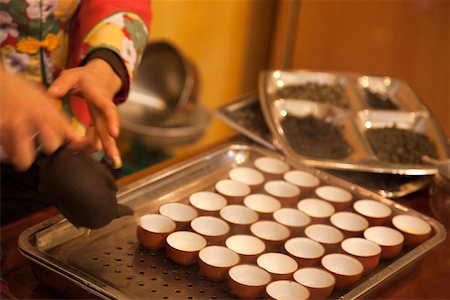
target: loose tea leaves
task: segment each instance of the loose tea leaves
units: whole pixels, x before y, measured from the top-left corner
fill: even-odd
[[[317,118],[311,115],[304,117],[294,117],[288,116],[281,122],[286,136],[292,148],[300,154],[314,158],[329,159],[342,159],[347,157],[353,151],[350,145],[343,135],[341,129],[337,126],[333,124]]]
[[[349,108],[349,102],[344,89],[343,85],[339,84],[321,84],[314,82],[310,82],[300,85],[288,85],[278,90],[276,96],[280,98],[287,98],[309,100],[333,105],[346,108]]]
[[[365,89],[366,97],[367,95],[368,104],[371,108],[380,109],[394,110],[398,110],[399,108],[390,98],[388,95],[372,91],[368,89]]]
[[[256,101],[247,106],[240,109],[232,112],[233,118],[237,123],[243,127],[248,129],[253,132],[257,132],[260,136],[267,140],[271,140],[271,134],[269,129],[266,123],[260,107],[259,102]]]
[[[427,155],[434,158],[438,158],[436,147],[435,145],[426,135],[407,130],[394,127],[386,127],[382,128],[372,128],[367,130],[365,134],[375,154],[380,160],[393,163],[406,164],[422,164],[422,155]]]

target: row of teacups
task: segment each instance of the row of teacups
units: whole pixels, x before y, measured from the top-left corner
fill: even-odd
[[[332,226],[327,224],[309,224],[306,218],[304,235],[309,238],[322,244],[329,254],[345,237],[354,237],[364,233],[364,237],[377,243],[383,248],[382,258],[390,258],[395,256],[402,250],[404,237],[401,233],[392,228],[381,226],[368,227],[368,221],[358,214],[350,212],[339,212],[332,215],[330,219]],[[209,216],[203,216],[195,218],[197,214],[196,210],[186,204],[178,203],[170,203],[160,208],[160,213],[178,223],[178,230],[184,229],[189,223],[192,230],[204,236],[210,244],[220,244],[230,235],[237,232],[231,232],[228,223],[218,218]],[[289,220],[288,216],[303,215],[300,211],[289,208],[281,208],[274,213],[275,221],[265,220],[257,221],[256,215],[253,223],[241,224],[242,229],[249,228],[250,233],[263,240],[267,246],[267,250],[273,250],[280,246],[290,237],[301,236],[301,234],[282,224]],[[432,230],[429,224],[419,218],[407,215],[398,215],[392,219],[394,226],[401,229],[405,227],[412,228],[416,227],[417,231],[423,231],[418,235],[404,234],[407,245],[414,245],[426,239]],[[155,243],[160,247],[164,242],[163,238],[176,229],[161,218],[155,216],[152,221],[148,220],[144,223],[156,226],[156,234],[160,235],[159,239],[155,237],[144,240],[143,245],[149,248],[156,248]],[[229,218],[240,217],[237,211],[248,208],[241,206],[235,205],[227,217],[225,213],[225,220],[230,221]],[[168,232],[162,233],[158,222],[165,222]],[[138,236],[142,237],[146,230],[138,229]],[[276,218],[279,211],[282,217]],[[245,231],[239,231],[236,233],[245,233]],[[176,212],[175,216],[170,212]],[[277,223],[278,218],[281,223]],[[154,243],[150,245],[144,243]]]
[[[399,241],[403,239],[402,235],[397,232],[393,229],[383,226],[375,226],[367,229],[364,234],[369,240],[360,238],[346,239],[341,244],[341,248],[345,254],[351,255],[355,257],[362,263],[364,272],[371,271],[378,263],[380,256],[376,249],[377,244],[370,241],[371,239],[381,244],[384,252],[383,258],[388,258],[394,256],[400,252],[402,246],[388,245],[383,245],[386,243],[392,243],[393,239]],[[195,263],[197,260],[198,251],[186,251],[178,249],[183,243],[185,247],[188,242],[195,241],[196,244],[200,244],[200,248],[206,247],[207,242],[198,236],[191,235],[187,231],[173,236],[168,243],[171,246],[167,247],[167,253],[170,258],[178,263],[183,265]],[[362,273],[361,268],[356,261],[347,256],[341,256],[333,259],[333,256],[325,255],[322,259],[322,267],[326,268],[332,273],[337,270],[342,270],[343,266],[332,267],[341,262],[345,262],[344,266],[348,268],[351,267],[346,274],[334,273],[337,279],[336,286],[341,288],[346,287],[358,281]],[[329,237],[334,235],[332,234],[320,232],[324,230],[330,232],[334,231],[339,233],[339,230],[329,225],[323,224],[314,224],[307,227],[312,231],[306,230],[307,236],[314,238],[315,233],[319,237],[318,240],[322,242],[322,245],[327,246],[327,241],[320,240],[320,237]],[[239,261],[246,264],[253,262],[248,258],[253,255],[250,253],[243,253],[235,246],[244,245],[251,245],[255,248],[258,248],[258,243],[240,240],[238,236],[232,236],[227,246],[238,252],[241,252],[239,256],[245,258]],[[305,263],[308,259],[301,258],[301,254],[295,253],[295,247],[289,246],[299,242],[303,239],[312,243],[321,244],[307,238],[297,237],[286,242],[285,249],[289,249],[288,253],[298,260],[302,260],[301,266],[305,267],[309,264]],[[411,225],[413,217],[406,215],[399,215],[397,223],[393,218],[393,223],[401,224],[402,222]],[[226,223],[217,218],[205,216],[196,219],[197,221],[202,220],[216,219],[222,221],[226,227]],[[209,222],[205,223],[199,222],[199,228],[210,228]],[[255,225],[271,224],[275,226],[276,222],[264,221],[264,220]],[[297,286],[285,283],[286,287],[291,287],[298,291],[302,290]],[[266,287],[273,293],[278,290],[271,284]],[[262,226],[260,231],[263,233],[272,231],[267,229],[267,227]],[[264,250],[256,251],[260,256],[264,255]],[[283,276],[278,279],[276,275],[274,281],[285,280]],[[233,291],[236,293],[246,293],[249,291]],[[297,249],[306,249],[305,244],[301,247],[297,247]],[[175,229],[175,222],[172,223],[171,228]],[[259,239],[249,235],[248,238]],[[198,227],[191,224],[192,229]],[[164,217],[160,214],[157,218]],[[265,244],[261,242],[262,248]],[[204,270],[206,267],[200,267]],[[158,223],[153,221],[152,224]],[[138,236],[140,231],[138,228]],[[234,283],[230,282],[230,286]],[[397,238],[394,237],[397,233]],[[179,237],[184,236],[184,239]],[[281,283],[276,284],[281,286]],[[322,253],[318,255],[320,257]]]
[[[300,259],[302,255],[295,251],[318,252],[316,260],[320,258],[324,253],[324,247],[319,243],[307,238],[295,238],[290,240],[285,243],[286,252],[301,260],[295,260],[287,255],[279,253],[264,253],[265,249],[265,244],[256,237],[248,235],[238,235],[232,236],[226,240],[226,247],[220,246],[211,246],[207,247],[207,241],[201,235],[188,231],[179,231],[171,234],[167,237],[166,251],[169,258],[181,265],[190,265],[197,262],[198,257],[200,257],[200,267],[207,277],[213,280],[219,280],[218,274],[223,277],[226,272],[237,263],[246,264],[254,263],[254,258],[259,266],[268,272],[274,280],[288,280],[290,275],[297,270],[298,266],[306,267],[313,264],[314,256],[313,254],[309,264],[304,262],[309,260],[306,254],[304,259]],[[336,278],[336,287],[347,287],[359,280],[363,271],[363,268],[361,263],[347,255],[333,256],[335,254],[328,254],[322,257],[322,266],[334,274]],[[202,254],[212,247],[225,250],[229,252],[228,256],[232,255],[231,263],[229,258],[221,257],[217,252],[213,255]],[[233,292],[241,296],[250,291],[238,291],[236,286],[231,279],[230,285],[234,289]],[[139,240],[145,245],[145,237],[140,236]],[[359,248],[354,247],[355,243],[350,243],[350,249]],[[374,258],[368,258],[362,257],[362,259],[371,260],[373,265]],[[164,217],[160,215],[152,215],[157,218]],[[220,262],[219,265],[214,265],[215,261]],[[371,262],[363,262],[365,266]],[[172,229],[176,225],[172,222]],[[227,262],[231,264],[225,268]],[[140,231],[138,226],[138,238]],[[308,244],[314,246],[308,248]],[[212,262],[207,260],[212,258]],[[339,272],[344,269],[344,273]],[[347,241],[345,240],[342,245]]]
[[[428,239],[432,231],[430,224],[421,218],[412,215],[402,214],[391,217],[392,212],[389,207],[377,201],[367,199],[355,202],[353,206],[354,211],[364,216],[369,222],[370,226],[377,226],[377,228],[371,230],[367,235],[391,235],[398,236],[398,234],[383,226],[390,218],[392,226],[403,234],[405,245],[412,246],[419,244]],[[327,201],[332,204],[336,211],[344,210],[352,201],[352,194],[348,191],[339,187],[331,186],[325,186],[319,187],[321,181],[311,173],[298,170],[292,170],[289,164],[283,160],[272,157],[259,157],[254,162],[255,167],[271,180],[283,179],[287,182],[297,186],[304,190],[306,194],[314,190],[317,197]],[[395,243],[395,241],[381,241],[388,243]]]
[[[160,207],[159,212],[175,221],[177,230],[183,229],[190,224],[193,230],[207,237],[210,243],[217,244],[224,240],[229,234],[250,232],[265,241],[271,249],[280,245],[290,237],[304,235],[323,244],[329,252],[345,237],[360,236],[372,224],[377,228],[370,228],[367,234],[375,238],[379,236],[400,236],[395,230],[379,226],[385,223],[393,211],[388,206],[378,201],[365,199],[357,201],[353,204],[354,212],[345,211],[335,212],[332,206],[323,200],[310,198],[298,201],[297,209],[291,208],[281,208],[276,199],[264,194],[252,194],[245,199],[245,206],[239,205],[224,206],[228,203],[225,198],[215,192],[201,191],[190,195],[189,201],[194,207],[181,203],[168,203]],[[392,220],[392,224],[404,234],[406,245],[415,245],[427,239],[432,229],[429,224],[417,217],[406,215],[397,215]],[[225,222],[215,217],[204,216],[198,217],[199,212],[208,215],[216,215],[218,210]],[[319,212],[330,212],[332,216],[318,215]],[[315,223],[325,222],[327,218],[332,227],[326,224],[320,225]],[[264,212],[263,206],[272,208]],[[393,256],[398,253],[382,256],[384,257]],[[267,220],[270,215],[274,221]],[[386,241],[388,246],[393,241]],[[263,219],[258,221],[263,213]],[[382,246],[384,241],[378,241]],[[263,203],[269,203],[269,205],[261,205]],[[233,232],[228,224],[232,225]],[[415,232],[411,233],[411,227]]]

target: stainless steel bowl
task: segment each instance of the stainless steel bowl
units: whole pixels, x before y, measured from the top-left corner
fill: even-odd
[[[145,50],[140,64],[136,71],[135,79],[131,87],[128,102],[137,108],[145,110],[148,117],[147,124],[157,124],[164,120],[181,111],[189,101],[195,101],[198,79],[193,64],[185,58],[181,52],[175,46],[168,42],[164,41],[150,42]]]
[[[125,105],[121,111],[122,121],[122,126],[121,137],[130,140],[137,139],[146,147],[152,149],[188,143],[194,141],[203,134],[210,121],[210,116],[207,110],[200,105],[196,105],[190,109],[185,110],[157,125],[150,125],[147,123],[148,119],[144,111],[135,111],[132,106]]]
[[[157,148],[189,142],[201,135],[209,123],[210,119],[209,112],[196,102],[199,80],[194,64],[184,57],[181,52],[170,43],[163,41],[150,43],[147,47],[141,63],[137,70],[134,84],[130,88],[130,94],[127,102],[120,106],[118,110],[121,123],[122,138],[139,139],[142,144],[149,148]]]

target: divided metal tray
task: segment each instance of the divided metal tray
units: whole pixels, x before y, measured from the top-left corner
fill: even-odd
[[[152,251],[141,248],[136,237],[136,220],[132,217],[124,217],[114,221],[102,229],[90,231],[82,228],[75,228],[60,215],[27,229],[20,235],[18,243],[20,251],[34,263],[89,292],[103,299],[147,299],[151,298],[164,299],[172,298],[195,299],[229,299],[233,297],[226,282],[215,283],[206,279],[196,265],[189,267],[181,267],[167,259],[164,250]],[[132,206],[136,216],[157,211],[162,204],[170,202],[182,202],[187,203],[189,194],[202,190],[213,190],[215,182],[227,177],[230,169],[239,166],[252,166],[256,157],[269,156],[285,160],[294,168],[308,171],[320,178],[321,183],[339,186],[351,191],[355,199],[368,198],[383,202],[392,209],[393,214],[408,214],[416,216],[428,222],[432,228],[432,233],[429,239],[414,248],[405,248],[397,258],[383,261],[378,267],[366,275],[350,289],[333,291],[332,298],[347,299],[357,298],[374,291],[389,280],[396,277],[446,239],[446,230],[441,224],[429,217],[352,183],[345,181],[320,170],[307,167],[297,161],[274,152],[254,145],[232,143],[216,148],[156,173],[143,178],[120,189],[118,196],[119,202]]]
[[[230,126],[243,135],[253,141],[274,151],[283,151],[276,146],[281,147],[272,134],[264,118],[258,97],[254,94],[247,94],[221,107],[216,111],[216,115]],[[358,171],[342,169],[326,169],[328,172],[352,182],[375,191],[384,197],[393,199],[402,197],[417,191],[429,185],[432,181],[433,175],[404,175],[380,173]]]
[[[374,146],[370,144],[367,134],[371,129],[390,128],[391,132],[393,127],[427,139],[435,148],[435,158],[444,159],[450,156],[447,140],[443,131],[431,113],[407,84],[401,80],[385,76],[370,76],[352,73],[322,72],[306,70],[280,71],[262,71],[259,80],[259,100],[262,111],[273,138],[274,145],[289,157],[310,166],[321,168],[407,175],[428,175],[436,173],[436,167],[423,163],[420,158],[405,162],[382,158],[374,150]],[[290,133],[286,124],[289,118],[298,120],[310,116],[338,128],[347,144],[342,143],[335,145],[329,144],[326,139],[321,140],[319,129],[312,137],[302,135],[301,131]],[[332,146],[338,149],[349,146],[348,152],[338,156],[334,150],[324,155],[317,155],[320,150]],[[401,156],[406,157],[413,150],[406,150]],[[302,146],[309,143],[310,147],[300,150],[298,145]],[[395,154],[390,152],[398,150],[387,149],[388,156]],[[374,102],[376,96],[379,102]]]

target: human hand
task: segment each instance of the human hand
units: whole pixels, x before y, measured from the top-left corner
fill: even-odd
[[[66,141],[78,143],[83,143],[83,139],[70,124],[69,119],[56,107],[54,99],[45,94],[43,89],[27,81],[19,75],[15,75],[5,72],[0,63],[0,131],[2,151],[4,151],[9,161],[20,171],[24,171],[29,168],[35,159],[36,155],[35,137],[37,137],[44,152],[49,154],[54,152]]]
[[[119,134],[119,119],[117,109],[113,101],[113,97],[120,90],[122,83],[119,77],[113,70],[107,62],[101,59],[92,59],[84,66],[65,70],[60,75],[49,87],[47,94],[53,97],[62,97],[69,93],[75,94],[85,99],[88,105],[92,126],[88,128],[86,136],[89,143],[73,143],[71,146],[76,149],[92,149],[99,150],[99,139],[106,155],[113,159],[116,168],[121,167],[122,163],[115,139]]]

